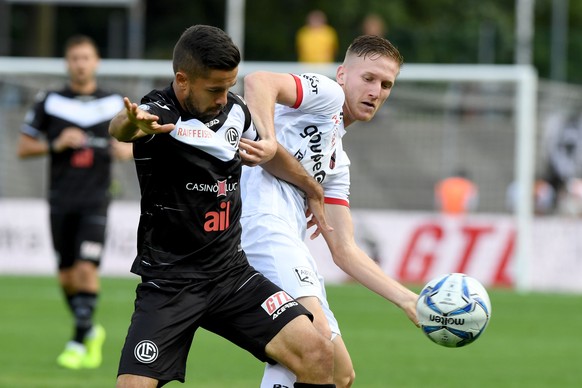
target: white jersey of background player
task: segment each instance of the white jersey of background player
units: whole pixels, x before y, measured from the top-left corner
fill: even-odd
[[[322,233],[337,265],[357,281],[401,308],[413,323],[418,324],[415,309],[417,295],[385,274],[380,268],[355,242],[348,199],[349,189],[349,159],[343,150],[341,138],[350,124],[356,121],[369,121],[388,97],[402,63],[402,58],[396,48],[386,39],[375,36],[362,36],[355,39],[348,49],[344,62],[337,70],[335,82],[321,75],[311,74],[295,75],[279,73],[258,72],[245,76],[245,98],[253,115],[255,125],[275,129],[278,141],[287,151],[286,155],[299,161],[304,167],[279,178],[294,183],[300,181],[299,175],[307,173],[322,183],[326,197],[325,218],[334,230],[319,226],[315,234]],[[262,168],[245,168],[241,182],[243,198],[243,247],[252,265],[296,298],[314,314],[314,323],[321,332],[333,339],[335,351],[334,381],[338,387],[348,387],[353,383],[355,376],[350,356],[341,337],[338,325],[327,303],[323,281],[317,270],[315,261],[304,242],[307,224],[305,199],[300,189],[267,173],[271,167],[267,164]],[[281,365],[267,365],[261,387],[291,387],[296,378]]]

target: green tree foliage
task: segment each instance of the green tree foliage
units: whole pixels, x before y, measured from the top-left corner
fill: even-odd
[[[336,59],[340,61],[345,50],[353,38],[361,32],[362,22],[367,13],[376,13],[386,21],[387,37],[398,46],[408,63],[485,63],[510,64],[514,62],[516,0],[272,0],[246,0],[244,59],[256,61],[292,61],[296,59],[295,32],[305,23],[305,15],[312,9],[321,9],[327,14],[329,22],[337,30],[340,41],[340,53]],[[198,23],[210,24],[225,28],[225,16],[227,0],[170,0],[162,1],[146,0],[145,57],[152,59],[170,58],[175,39],[187,26]],[[112,39],[126,43],[126,37],[112,37],[108,35],[113,12],[123,21],[126,12],[114,7],[103,8],[58,6],[55,36],[55,56],[60,56],[60,43],[70,34],[80,32],[95,36],[105,55]],[[541,77],[549,78],[551,70],[551,57],[552,5],[556,0],[535,0],[535,28],[533,61]],[[582,1],[568,0],[569,9],[566,81],[578,83],[582,82],[582,68],[578,64],[582,59]],[[36,5],[16,4],[13,8],[11,21],[12,55],[33,55],[35,23],[29,21]]]

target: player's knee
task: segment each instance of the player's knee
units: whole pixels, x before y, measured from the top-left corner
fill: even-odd
[[[322,369],[331,371],[333,369],[334,359],[333,361],[334,353],[333,345],[330,339],[320,335],[313,337],[310,343],[312,345],[304,352],[303,359],[303,365],[310,367],[317,365]]]
[[[350,368],[350,369],[343,372],[337,373],[334,376],[334,382],[337,388],[349,388],[353,385],[355,378],[355,372],[353,368]]]
[[[318,320],[314,321],[314,325],[319,333],[326,339],[332,339],[332,332],[327,321],[328,320],[321,320],[317,321]]]

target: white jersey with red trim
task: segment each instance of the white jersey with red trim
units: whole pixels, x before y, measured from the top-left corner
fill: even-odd
[[[345,97],[342,88],[336,82],[325,76],[312,73],[293,75],[297,86],[297,102],[291,107],[277,104],[275,110],[275,124],[277,141],[285,147],[324,188],[326,202],[348,205],[349,187],[349,159],[343,149],[341,137],[345,134],[342,109]],[[305,211],[305,199],[302,191],[291,185],[274,177],[259,167],[244,167],[241,183],[243,199],[243,217],[258,214],[272,214],[289,222],[304,234],[306,226]]]

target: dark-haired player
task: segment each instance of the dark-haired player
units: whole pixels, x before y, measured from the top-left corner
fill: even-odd
[[[127,159],[131,157],[131,146],[117,142],[108,133],[109,122],[123,106],[122,96],[100,89],[97,84],[96,73],[99,63],[98,49],[90,36],[76,35],[68,39],[65,46],[65,57],[69,78],[68,83],[64,89],[41,93],[26,117],[21,132],[18,154],[22,158],[45,155],[50,155],[50,185],[49,190],[50,220],[53,244],[58,258],[58,274],[59,282],[75,321],[74,335],[57,359],[58,364],[68,369],[97,368],[102,362],[101,348],[105,339],[105,329],[92,321],[101,289],[98,270],[104,246],[111,179],[112,158]]]
[[[137,251],[132,270],[143,279],[136,289],[135,308],[122,352],[117,381],[117,387],[157,387],[173,380],[184,382],[187,356],[196,330],[201,327],[217,334],[245,349],[262,361],[281,363],[298,375],[295,387],[332,387],[333,356],[331,342],[316,330],[306,309],[282,290],[250,266],[240,245],[241,228],[239,220],[241,212],[240,181],[242,161],[248,164],[269,162],[276,150],[274,132],[264,132],[260,141],[244,101],[228,90],[236,83],[240,55],[239,50],[222,30],[210,26],[196,25],[186,29],[175,46],[173,56],[174,80],[166,89],[149,92],[138,105],[125,100],[125,108],[110,123],[110,133],[119,140],[133,142],[135,160],[142,196]],[[323,195],[316,184],[312,184],[313,195]]]

